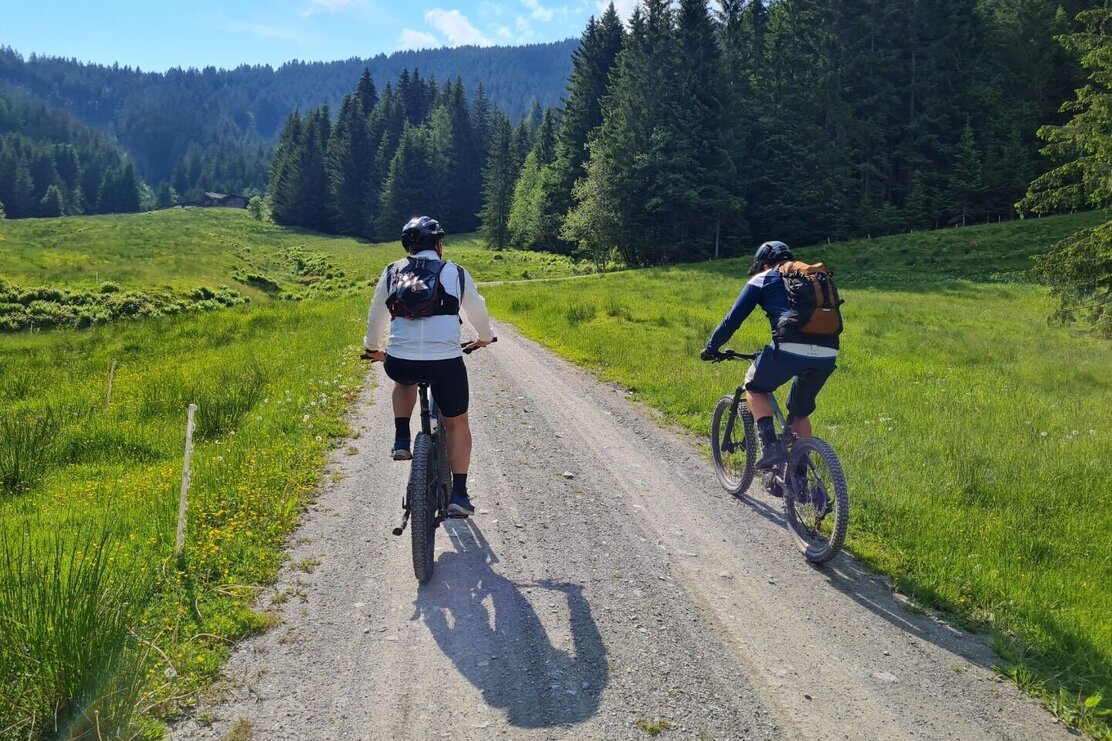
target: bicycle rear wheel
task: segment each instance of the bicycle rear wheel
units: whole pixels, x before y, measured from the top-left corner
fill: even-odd
[[[747,491],[753,480],[756,445],[755,425],[751,412],[744,403],[739,402],[732,429],[727,438],[726,432],[734,397],[727,395],[720,399],[713,413],[711,427],[711,450],[717,476],[724,489],[732,495],[739,497]]]
[[[410,510],[410,524],[414,573],[418,582],[424,583],[431,577],[434,566],[433,556],[437,506],[431,480],[434,463],[432,456],[431,437],[428,433],[422,432],[416,436],[407,493]]]
[[[843,470],[833,448],[823,440],[811,437],[797,441],[790,453],[786,470],[788,484],[785,502],[788,524],[798,547],[809,561],[816,564],[830,561],[841,549],[847,532],[849,519],[849,504],[847,487]]]

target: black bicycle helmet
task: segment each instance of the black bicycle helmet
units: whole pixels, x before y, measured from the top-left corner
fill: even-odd
[[[437,221],[427,216],[419,216],[411,219],[403,227],[401,237],[402,244],[408,251],[412,252],[417,248],[433,248],[446,233]]]
[[[753,264],[749,272],[750,276],[759,272],[764,264],[774,264],[784,260],[788,260],[793,259],[793,255],[788,245],[780,241],[767,241],[761,244],[755,254]]]

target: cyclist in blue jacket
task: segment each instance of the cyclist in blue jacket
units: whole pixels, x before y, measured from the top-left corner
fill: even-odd
[[[748,370],[744,385],[749,406],[755,418],[763,453],[755,464],[758,469],[771,469],[785,462],[787,454],[775,431],[769,394],[794,377],[787,401],[790,424],[797,437],[804,438],[812,435],[810,415],[815,411],[818,393],[835,369],[839,346],[839,336],[807,334],[791,329],[780,329],[780,320],[788,315],[791,309],[787,292],[778,266],[793,259],[791,249],[781,241],[768,241],[759,246],[749,273],[750,277],[733,306],[711,336],[700,357],[708,361],[717,359],[719,351],[756,307],[761,306],[768,318],[772,331],[772,341],[760,354]]]

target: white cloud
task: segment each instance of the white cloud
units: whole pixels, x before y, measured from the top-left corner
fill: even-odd
[[[485,0],[478,5],[480,15],[484,17],[501,17],[506,13],[506,9],[502,3],[491,2],[490,0]]]
[[[497,35],[501,38],[509,40],[513,38],[513,31],[509,27],[505,26],[499,26],[496,30]]]
[[[531,17],[546,22],[551,21],[555,14],[553,10],[545,7],[537,0],[521,0],[522,4],[532,11]]]
[[[404,29],[395,49],[399,51],[434,48],[438,48],[442,45],[438,39],[431,34],[409,29]]]
[[[493,43],[470,23],[468,19],[457,10],[448,11],[441,8],[435,8],[426,12],[424,17],[426,22],[447,37],[451,46],[471,45],[482,46],[489,46]]]

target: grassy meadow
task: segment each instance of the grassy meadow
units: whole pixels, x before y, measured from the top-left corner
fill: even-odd
[[[248,609],[258,585],[276,577],[282,543],[315,488],[325,450],[348,431],[340,418],[360,386],[364,368],[357,358],[365,309],[362,297],[326,301],[284,302],[97,328],[0,336],[0,677],[0,738],[110,738],[161,733],[149,717],[170,715],[221,664],[228,641],[261,628],[268,619]],[[185,552],[179,561],[173,555],[188,403],[198,404]],[[111,404],[104,408],[111,361],[117,361]]]
[[[1051,305],[1043,288],[1015,282],[986,282],[996,273],[1017,271],[1062,234],[1100,218],[1091,214],[1040,220],[1029,234],[1024,223],[977,227],[797,250],[801,259],[827,262],[839,270],[846,324],[838,370],[820,398],[815,431],[835,445],[848,474],[852,507],[848,547],[885,573],[923,606],[940,609],[970,625],[991,628],[1004,670],[1047,702],[1067,722],[1107,736],[1106,716],[1112,705],[1112,507],[1112,473],[1107,452],[1112,436],[1112,346],[1077,329],[1047,325]],[[744,364],[702,364],[696,355],[740,291],[749,261],[733,260],[602,276],[595,280],[531,286],[491,286],[486,292],[491,312],[568,358],[634,390],[638,397],[693,432],[705,436],[714,401],[742,381]],[[768,342],[768,322],[758,309],[728,345],[750,351]],[[870,270],[854,270],[855,259],[864,254]]]
[[[385,264],[404,255],[400,242],[374,244],[352,238],[281,227],[269,222],[252,220],[246,211],[225,209],[174,209],[137,214],[42,219],[0,220],[0,262],[3,279],[24,286],[62,286],[73,289],[95,289],[108,280],[126,289],[144,290],[158,286],[188,292],[200,285],[233,287],[259,303],[284,293],[298,294],[317,283],[332,279],[334,288],[347,288],[375,280]],[[476,234],[450,235],[445,242],[450,257],[467,266],[477,280],[502,280],[570,275],[588,270],[564,256],[519,251],[491,252]],[[324,263],[322,271],[305,280],[305,256],[315,256]],[[253,274],[273,282],[245,280]]]
[[[108,280],[123,294],[228,285],[251,300],[243,305],[71,329],[0,334],[0,739],[162,737],[160,721],[177,713],[218,670],[230,641],[264,627],[270,619],[250,609],[259,588],[277,574],[283,543],[318,483],[325,451],[347,432],[342,415],[358,391],[364,370],[356,359],[365,319],[368,281],[402,251],[397,244],[374,245],[256,222],[242,212],[209,210],[46,220],[0,221],[0,279],[11,284],[97,291]],[[823,259],[836,269],[847,300],[845,346],[838,371],[822,398],[816,426],[839,450],[851,481],[850,546],[924,603],[993,630],[1009,673],[1044,697],[1066,721],[1095,732],[1112,695],[1112,565],[1107,546],[1112,517],[1107,455],[1112,405],[1112,347],[1075,329],[1046,326],[1046,291],[1014,280],[1032,255],[1096,217],[1081,215],[800,249],[802,259]],[[484,287],[493,314],[608,379],[619,381],[690,430],[704,435],[712,402],[744,374],[742,365],[704,365],[695,356],[740,289],[746,261],[730,260],[530,285],[507,284]],[[487,282],[568,276],[584,270],[563,256],[484,251],[477,237],[450,238],[448,253]],[[173,557],[186,405],[199,405],[185,554]],[[730,345],[740,349],[759,346],[768,335],[763,318],[749,321]],[[111,404],[104,405],[111,362],[117,362]],[[1100,693],[1100,705],[1086,708],[1083,700]]]

